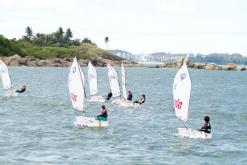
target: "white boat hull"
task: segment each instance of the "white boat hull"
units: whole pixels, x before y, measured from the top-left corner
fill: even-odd
[[[118,105],[122,107],[138,107],[141,105],[137,103],[133,103],[132,101],[121,99],[116,99],[112,101],[112,104],[114,104]]]
[[[8,90],[10,91],[5,91],[4,94],[6,97],[18,96],[18,93],[13,90]]]
[[[101,96],[93,96],[87,101],[94,102],[105,102],[105,98]]]
[[[74,122],[75,125],[79,127],[107,127],[108,125],[108,121],[97,120],[94,118],[79,116],[77,116]]]
[[[193,139],[197,138],[204,139],[208,139],[212,138],[212,133],[208,134],[210,133],[206,133],[202,131],[199,131],[188,128],[178,128],[178,135],[182,137],[189,138],[195,138]]]

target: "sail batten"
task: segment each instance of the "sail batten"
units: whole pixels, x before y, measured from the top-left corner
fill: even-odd
[[[182,120],[182,121],[186,122],[188,118],[189,105],[190,101],[191,89],[191,81],[187,66],[188,65],[184,64],[183,65],[179,70],[176,75],[174,79],[173,88],[173,99],[174,103],[175,113],[178,119]]]
[[[79,111],[83,111],[85,95],[84,84],[84,75],[76,58],[77,57],[75,57],[73,62],[70,68],[69,76],[68,81],[68,85],[70,96],[70,97],[72,104],[73,108]]]
[[[97,74],[96,70],[93,66],[89,60],[88,67],[88,77],[89,87],[90,95],[93,96],[91,95],[96,95],[98,93],[97,80]]]
[[[2,81],[3,87],[6,91],[7,90],[11,88],[12,86],[12,85],[9,73],[8,68],[2,60],[0,60],[0,73]]]
[[[107,66],[108,68],[108,76],[111,90],[113,97],[117,97],[120,96],[120,90],[119,86],[117,73],[114,69],[113,67],[108,64]]]

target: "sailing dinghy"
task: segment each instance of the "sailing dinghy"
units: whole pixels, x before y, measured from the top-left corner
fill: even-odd
[[[97,74],[96,70],[93,65],[92,65],[90,61],[89,60],[88,67],[88,75],[89,89],[91,97],[89,101],[104,102],[105,102],[105,98],[101,96],[96,95],[98,94],[98,87]]]
[[[122,62],[121,69],[121,76],[122,90],[122,94],[123,98],[121,99],[117,99],[112,101],[113,104],[116,104],[123,107],[135,107],[139,106],[139,104],[135,104],[131,101],[127,100],[127,96],[126,83],[126,78],[125,69],[123,64]]]
[[[8,68],[5,63],[1,60],[0,61],[0,73],[1,77],[4,90],[5,90],[4,93],[5,96],[16,96],[19,94],[15,92],[16,91],[12,89],[12,85],[9,73]]]
[[[68,81],[68,85],[70,96],[71,101],[74,109],[83,112],[84,110],[84,102],[85,98],[84,81],[84,75],[76,58],[77,57],[75,57],[70,69],[69,74]],[[108,126],[108,121],[105,121],[97,120],[94,118],[87,117],[81,116],[77,116],[74,122],[75,125],[81,127],[103,127]]]
[[[115,98],[120,96],[120,88],[119,86],[117,73],[113,67],[109,64],[107,64],[108,70],[108,76],[110,87],[112,93],[112,97]]]
[[[174,103],[175,113],[178,119],[186,123],[188,118],[188,114],[190,101],[191,89],[191,81],[190,77],[186,63],[184,63],[177,73],[174,79],[173,88],[173,99]],[[209,134],[202,131],[193,130],[193,129],[185,127],[186,128],[178,128],[178,135],[183,137],[190,138],[211,138],[213,134]]]

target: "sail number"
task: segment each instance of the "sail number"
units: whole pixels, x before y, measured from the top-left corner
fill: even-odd
[[[71,98],[75,103],[77,100],[77,95],[76,95],[73,93],[71,93]]]
[[[183,102],[182,104],[182,100],[181,102],[178,98],[178,100],[175,100],[175,106],[179,111],[181,109]]]

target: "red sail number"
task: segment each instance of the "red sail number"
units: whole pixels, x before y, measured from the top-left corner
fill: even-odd
[[[175,107],[180,110],[182,106],[183,102],[182,104],[182,100],[181,102],[178,98],[178,100],[175,100]]]
[[[77,95],[76,95],[73,93],[71,93],[71,98],[75,103],[77,100]]]

